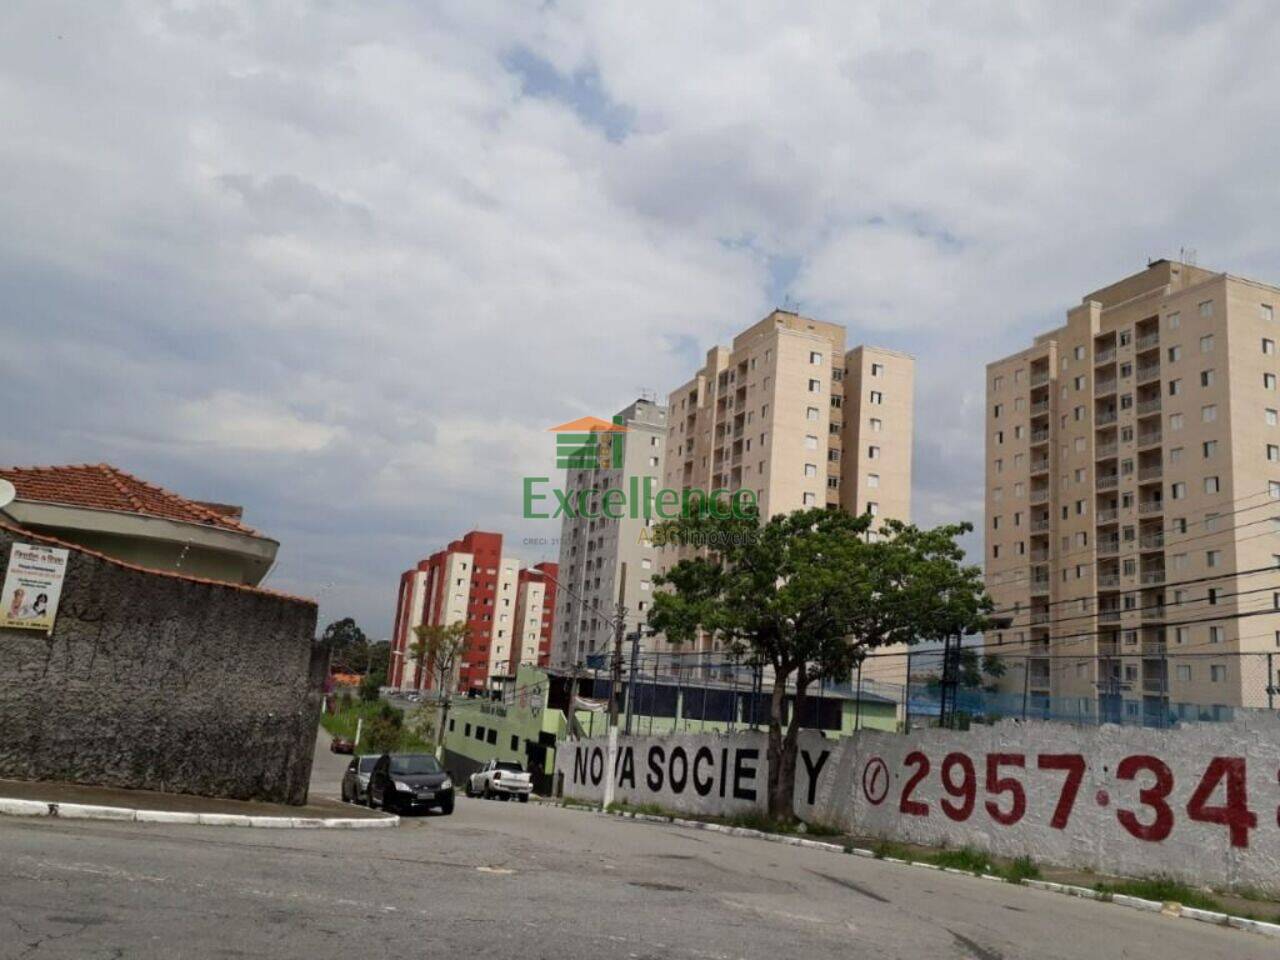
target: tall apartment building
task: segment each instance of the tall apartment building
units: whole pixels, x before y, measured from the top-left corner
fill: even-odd
[[[417,638],[412,629],[418,625],[449,625],[463,620],[470,629],[470,639],[457,665],[455,686],[458,691],[487,688],[490,678],[507,675],[514,652],[523,643],[516,614],[520,566],[515,558],[503,555],[503,537],[497,533],[473,531],[422,561],[401,576],[391,644],[388,684],[397,689],[431,689],[436,682],[411,649]]]
[[[561,587],[556,597],[552,665],[566,667],[612,649],[614,611],[620,596],[628,609],[627,630],[633,630],[645,622],[651,604],[656,551],[647,532],[656,521],[628,508],[620,518],[572,516],[566,512],[562,520],[559,561]],[[564,488],[575,498],[585,489],[596,499],[607,490],[621,489],[631,498],[633,490],[657,489],[661,483],[668,409],[647,399],[639,399],[618,413],[615,421],[624,427],[621,462],[608,460],[592,467],[568,467]]]
[[[508,675],[515,676],[520,665],[547,666],[550,662],[558,579],[558,564],[542,562],[519,571],[515,614],[513,620],[513,640],[510,646]]]
[[[708,353],[705,367],[669,395],[670,418],[666,442],[664,487],[678,490],[753,489],[763,518],[807,508],[823,507],[909,520],[913,426],[914,359],[902,353],[861,346],[845,352],[845,327],[777,309],[733,339],[732,347],[715,346]],[[671,564],[686,551],[664,549],[663,565]]]
[[[1242,676],[1242,659],[1230,653],[1278,649],[1280,621],[1269,585],[1280,589],[1280,577],[1236,576],[1280,561],[1280,541],[1272,533],[1269,501],[1280,497],[1280,396],[1277,392],[1278,288],[1162,259],[1146,270],[1091,293],[1067,313],[1066,325],[1037,337],[1031,348],[988,365],[986,429],[986,581],[998,610],[1012,611],[1012,625],[988,637],[1012,654],[1028,654],[1027,673],[1011,668],[1000,683],[1012,692],[1025,690],[1033,704],[1052,697],[1080,712],[1129,720],[1165,714],[1170,704],[1265,705],[1267,678]]]

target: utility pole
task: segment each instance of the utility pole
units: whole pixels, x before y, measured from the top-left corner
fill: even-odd
[[[639,646],[641,638],[641,630],[638,629],[629,635],[631,645],[630,664],[628,674],[625,723],[624,731],[626,735],[630,735],[632,731],[632,723],[637,679]]]
[[[578,677],[582,662],[575,660],[572,669],[569,688],[567,715],[568,723],[568,736],[570,740],[576,739],[575,729],[576,721],[576,698]]]
[[[619,707],[618,696],[621,685],[622,667],[622,646],[625,633],[625,620],[627,612],[625,601],[627,566],[625,562],[620,564],[619,591],[615,614],[613,655],[611,669],[608,740],[603,806],[607,809],[614,801],[618,747],[618,719]]]

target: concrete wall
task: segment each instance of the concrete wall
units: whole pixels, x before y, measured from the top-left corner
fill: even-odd
[[[1264,716],[1231,724],[1191,725],[1174,731],[1008,722],[963,733],[931,729],[907,736],[869,730],[837,741],[802,732],[795,800],[801,818],[836,826],[856,835],[954,847],[969,845],[999,855],[1132,876],[1167,874],[1190,882],[1280,891],[1280,717]],[[722,814],[764,809],[767,768],[764,734],[718,737],[695,735],[621,740],[617,799],[691,813]],[[604,739],[564,746],[556,760],[566,795],[594,800],[603,797]],[[1224,822],[1219,808],[1236,810],[1234,827]],[[1070,798],[1071,765],[1080,777]]]
[[[141,571],[73,548],[53,636],[33,631],[0,630],[5,667],[0,673],[0,778],[61,781],[302,804],[306,798],[328,653],[314,645],[316,609],[312,603],[265,592]],[[0,577],[7,566],[11,543],[38,539],[0,527]]]

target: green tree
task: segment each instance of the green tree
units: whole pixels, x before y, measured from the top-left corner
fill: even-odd
[[[955,538],[971,529],[966,523],[927,530],[887,520],[876,538],[869,537],[870,516],[854,517],[840,511],[813,509],[776,516],[761,526],[749,519],[696,516],[663,525],[663,542],[711,546],[703,555],[682,560],[656,581],[668,588],[655,596],[649,624],[677,644],[709,633],[736,654],[745,654],[772,668],[768,758],[768,810],[772,819],[794,820],[793,800],[799,730],[811,685],[823,678],[846,682],[854,666],[871,650],[885,644],[936,641],[980,629],[989,606],[978,567],[966,566]],[[794,708],[786,714],[787,693],[794,696]]]
[[[437,750],[442,747],[453,688],[455,667],[459,658],[470,638],[470,629],[464,621],[457,621],[448,625],[420,625],[413,629],[418,639],[409,646],[410,654],[432,673],[439,697],[440,709],[440,720],[437,732]]]
[[[403,713],[386,702],[380,708],[369,720],[365,726],[361,745],[357,748],[363,753],[384,753],[396,751],[400,746],[403,733]]]
[[[352,618],[348,617],[330,623],[324,630],[320,639],[330,649],[330,662],[335,671],[347,673],[369,673],[369,642],[367,636]]]

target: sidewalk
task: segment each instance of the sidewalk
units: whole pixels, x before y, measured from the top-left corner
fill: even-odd
[[[327,737],[318,737],[310,801],[302,806],[200,797],[191,795],[55,782],[0,780],[0,814],[87,819],[101,819],[180,824],[268,827],[376,828],[397,826],[400,818],[336,800],[338,784],[349,758],[329,754]]]

